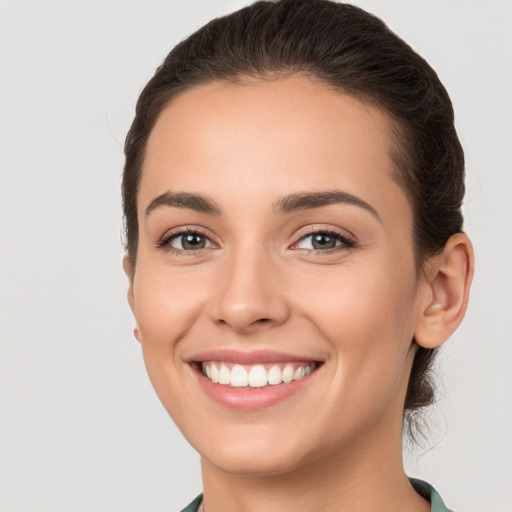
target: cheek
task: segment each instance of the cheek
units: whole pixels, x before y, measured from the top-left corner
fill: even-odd
[[[306,278],[302,279],[303,286],[297,295],[303,298],[305,315],[309,311],[314,322],[328,330],[331,334],[330,339],[345,339],[348,344],[367,333],[381,331],[381,336],[371,336],[375,343],[384,336],[394,330],[397,334],[406,326],[410,327],[415,307],[416,284],[410,264],[406,266],[386,264],[382,259],[376,265],[371,262],[340,269],[336,272],[329,272],[328,278],[319,275],[308,283]],[[363,348],[365,344],[358,343],[352,349]]]
[[[158,268],[158,264],[146,265],[140,262],[134,281],[134,314],[140,334],[140,338],[144,360],[150,380],[159,397],[169,412],[179,410],[181,402],[185,401],[183,386],[185,372],[190,369],[182,363],[180,355],[181,340],[185,338],[190,329],[195,323],[203,308],[206,298],[205,288],[189,276],[169,271],[169,269]]]
[[[145,266],[141,264],[136,274],[134,284],[134,293],[135,299],[134,312],[142,337],[143,344],[165,345],[169,350],[194,321],[201,310],[206,298],[204,282],[196,279],[185,272],[178,273],[158,268],[158,264]]]
[[[364,396],[366,404],[368,396],[384,399],[384,394],[388,393],[390,397],[406,369],[406,358],[411,344],[414,330],[416,285],[413,272],[398,272],[392,267],[363,266],[358,269],[354,268],[340,276],[323,293],[310,296],[303,309],[332,348],[332,352],[337,359],[335,380],[340,389],[351,393],[345,398],[356,403]]]

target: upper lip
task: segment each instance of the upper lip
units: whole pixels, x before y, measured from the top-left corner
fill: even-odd
[[[229,349],[216,349],[199,352],[187,358],[187,362],[221,361],[242,364],[261,364],[277,362],[288,362],[319,361],[317,359],[306,356],[269,350],[262,350],[244,351]]]

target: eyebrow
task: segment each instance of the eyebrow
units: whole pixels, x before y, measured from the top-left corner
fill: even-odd
[[[274,213],[287,213],[298,210],[319,208],[333,204],[348,204],[360,207],[368,211],[380,221],[382,221],[377,211],[369,203],[358,197],[340,190],[327,190],[329,191],[309,192],[301,192],[292,194],[284,197],[274,204]]]
[[[330,191],[310,192],[301,192],[295,193],[285,196],[277,201],[273,206],[273,210],[275,214],[288,213],[299,210],[320,208],[333,204],[348,204],[360,207],[368,211],[380,221],[381,221],[379,214],[369,203],[358,197],[340,190],[328,190]],[[148,215],[157,208],[164,206],[191,209],[198,212],[214,215],[221,215],[222,211],[220,205],[210,197],[201,194],[180,192],[180,193],[165,192],[151,201],[146,210],[146,215]]]
[[[216,215],[220,215],[222,212],[220,206],[212,199],[206,196],[200,194],[179,192],[179,193],[166,192],[152,200],[146,209],[146,215],[148,215],[157,208],[164,206],[191,209],[198,212]]]

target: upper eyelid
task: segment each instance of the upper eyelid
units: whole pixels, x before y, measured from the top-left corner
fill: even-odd
[[[314,235],[320,233],[326,233],[332,235],[338,236],[341,238],[347,239],[355,244],[357,241],[357,237],[347,230],[345,229],[328,226],[318,226],[312,227],[311,226],[300,229],[295,236],[295,240],[294,244],[306,237]]]
[[[325,233],[333,236],[337,236],[342,239],[348,240],[355,245],[357,244],[357,238],[351,233],[344,229],[324,226],[320,226],[313,227],[311,226],[300,229],[294,236],[294,240],[289,247],[291,247],[297,244],[302,240],[310,236],[321,233]],[[212,237],[207,229],[201,226],[190,225],[192,226],[182,226],[168,230],[157,240],[157,245],[164,245],[170,240],[188,233],[196,233],[207,238],[214,245],[218,246],[221,244],[213,238],[220,238],[218,237]]]
[[[343,235],[335,231],[322,230],[318,230],[302,236],[295,241],[291,246],[291,248],[295,247],[301,242],[314,235],[319,234],[325,233],[329,236],[335,237],[340,243],[340,245],[335,247],[323,250],[313,249],[303,249],[297,248],[293,250],[315,251],[314,252],[328,253],[336,250],[343,249],[353,248],[357,246],[357,242],[348,236]]]
[[[199,256],[206,251],[219,248],[219,245],[209,236],[197,228],[184,227],[182,228],[176,228],[169,230],[155,243],[155,247],[160,250],[164,250],[167,253],[184,256]],[[204,237],[210,242],[211,246],[197,249],[182,249],[171,246],[171,241],[188,234],[197,234]]]
[[[164,243],[173,238],[185,235],[190,233],[194,234],[198,234],[206,238],[216,245],[218,244],[209,233],[209,230],[200,226],[182,226],[174,228],[165,231],[164,234],[157,240],[157,244]]]

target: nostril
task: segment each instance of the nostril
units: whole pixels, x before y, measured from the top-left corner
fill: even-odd
[[[220,318],[216,321],[217,325],[225,327],[225,326],[229,326],[239,328],[237,329],[244,330],[251,329],[251,327],[264,326],[272,324],[273,320],[270,318],[265,317],[261,318],[255,320],[251,322],[247,322],[244,326],[238,325],[236,327],[235,322],[231,323],[226,319]]]
[[[230,328],[242,332],[253,329],[264,328],[282,324],[288,318],[289,312],[287,301],[282,297],[275,297],[270,300],[264,297],[230,297],[226,294],[222,294],[215,298],[211,303],[208,314],[217,326],[223,328]]]

